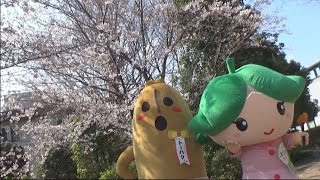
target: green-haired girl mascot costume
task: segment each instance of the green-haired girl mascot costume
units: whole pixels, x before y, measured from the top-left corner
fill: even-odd
[[[306,136],[308,143],[308,133],[298,133],[286,134],[292,123],[294,112],[294,103],[304,90],[305,84],[305,80],[299,76],[286,76],[265,67],[253,64],[246,65],[236,70],[235,71],[233,59],[228,57],[227,62],[229,73],[215,78],[211,80],[205,89],[201,98],[199,110],[198,114],[189,122],[189,127],[200,134],[208,136],[217,143],[228,148],[229,155],[237,157],[241,160],[243,175],[243,179],[297,179],[294,168],[291,162],[286,149],[290,149],[296,145],[301,144],[302,136]]]

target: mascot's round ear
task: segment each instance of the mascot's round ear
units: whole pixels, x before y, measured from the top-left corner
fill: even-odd
[[[146,86],[149,86],[155,84],[161,83],[165,83],[166,82],[162,79],[157,79],[159,80],[150,80],[146,82]]]

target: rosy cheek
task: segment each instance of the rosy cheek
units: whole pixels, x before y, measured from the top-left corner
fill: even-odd
[[[172,108],[172,111],[177,112],[182,112],[182,109],[179,107],[176,106]]]
[[[141,113],[140,114],[138,117],[138,119],[139,121],[144,120],[145,116],[146,118],[145,114]]]

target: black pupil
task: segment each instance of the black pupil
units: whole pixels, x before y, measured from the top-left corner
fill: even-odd
[[[277,105],[277,109],[280,115],[284,115],[285,113],[285,108],[283,100],[282,102],[278,102]]]
[[[149,110],[150,108],[150,106],[148,102],[143,102],[142,107],[142,111],[145,112]]]
[[[167,125],[167,123],[166,119],[162,116],[158,116],[155,121],[155,126],[158,130],[162,131],[166,129]]]
[[[245,131],[248,127],[247,121],[246,120],[242,118],[238,118],[234,123],[235,123],[237,128],[241,131]]]
[[[171,106],[173,104],[173,100],[171,98],[167,97],[166,96],[163,100],[163,103],[167,106]]]

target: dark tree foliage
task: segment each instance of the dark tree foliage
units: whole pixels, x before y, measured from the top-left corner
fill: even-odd
[[[318,101],[315,99],[311,99],[310,93],[308,87],[311,82],[311,80],[309,76],[308,77],[308,73],[305,68],[301,66],[298,62],[291,60],[289,64],[288,65],[287,74],[296,74],[302,76],[306,78],[306,87],[304,90],[304,91],[298,100],[296,101],[295,106],[295,114],[294,118],[293,127],[297,126],[296,120],[301,113],[306,112],[308,115],[308,121],[313,121],[315,116],[317,116],[319,109],[317,108],[318,104]]]
[[[23,147],[14,143],[5,142],[1,142],[1,152],[0,159],[1,157],[0,164],[0,172],[1,177],[4,177],[8,179],[13,179],[24,178],[29,177],[29,165],[27,164],[28,160],[26,157],[26,155]]]
[[[72,155],[69,147],[65,146],[60,146],[50,150],[48,155],[43,165],[43,169],[44,177],[47,179],[75,179],[77,176],[77,171],[75,162],[72,160],[71,155]]]
[[[93,125],[83,133],[83,136],[91,136],[89,144],[94,145],[90,147],[85,146],[89,142],[80,142],[73,144],[72,149],[72,154],[73,152],[72,158],[75,162],[77,167],[77,178],[84,179],[98,179],[104,171],[109,170],[116,162],[118,158],[121,153],[126,147],[128,143],[129,138],[122,139],[120,133],[115,131],[111,133],[106,134],[102,133],[104,131],[98,131],[97,126]]]

